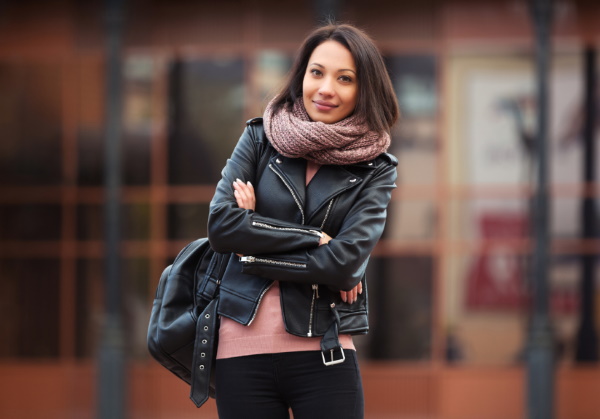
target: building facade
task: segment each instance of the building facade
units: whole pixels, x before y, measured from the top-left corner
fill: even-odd
[[[371,333],[356,339],[365,386],[367,418],[496,419],[526,418],[526,349],[531,296],[530,262],[533,179],[536,159],[531,146],[535,133],[534,41],[530,11],[526,1],[334,1],[339,19],[357,24],[372,35],[385,56],[403,116],[393,132],[392,152],[399,158],[399,182],[392,199],[386,231],[373,256],[369,274]],[[106,32],[104,2],[26,2],[0,4],[0,280],[0,417],[93,418],[98,410],[98,349],[104,324],[106,292],[103,213],[106,86]],[[206,235],[207,208],[222,168],[249,118],[259,115],[284,78],[300,42],[317,23],[321,3],[260,0],[208,2],[137,0],[125,4],[123,41],[122,208],[121,284],[126,360],[126,413],[130,418],[216,417],[213,400],[198,412],[187,397],[188,388],[150,358],[144,343],[154,290],[163,269],[189,240]],[[555,3],[550,106],[551,252],[549,264],[550,306],[556,357],[554,410],[558,419],[593,419],[600,408],[594,389],[600,381],[600,368],[596,362],[581,362],[577,355],[582,316],[582,257],[597,254],[599,239],[584,236],[581,211],[583,199],[600,197],[598,182],[583,181],[583,100],[586,89],[583,51],[598,48],[600,36],[600,5],[566,0]],[[587,315],[596,335],[600,330],[600,284],[594,290],[595,309]]]

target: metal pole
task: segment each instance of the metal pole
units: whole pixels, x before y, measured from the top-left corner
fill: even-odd
[[[532,221],[534,232],[534,251],[532,261],[532,272],[533,298],[531,310],[531,321],[528,339],[527,362],[527,419],[553,419],[554,373],[554,354],[552,329],[549,317],[549,290],[548,271],[549,259],[548,255],[549,243],[548,215],[549,211],[548,186],[548,85],[550,62],[550,47],[552,11],[552,0],[531,0],[531,10],[535,31],[537,99],[538,114],[537,121],[537,136],[534,142],[534,156],[537,156],[537,186],[534,196],[534,217]]]
[[[106,119],[105,126],[105,233],[106,315],[99,355],[99,381],[98,414],[100,419],[117,419],[125,417],[125,366],[121,312],[120,248],[120,227],[121,151],[122,72],[121,41],[123,14],[122,0],[106,0],[107,41],[106,82],[107,96],[105,114]]]
[[[581,256],[582,270],[580,292],[581,305],[580,310],[581,318],[578,332],[575,358],[579,362],[598,362],[598,344],[595,323],[595,262],[596,254],[586,253]],[[588,185],[594,182],[596,161],[595,148],[596,104],[597,86],[596,63],[597,54],[595,48],[590,46],[585,51],[585,66],[584,70],[585,86],[583,137],[584,153],[583,180]],[[597,234],[595,197],[587,195],[583,198],[582,207],[582,229],[581,234],[583,239],[595,239]]]

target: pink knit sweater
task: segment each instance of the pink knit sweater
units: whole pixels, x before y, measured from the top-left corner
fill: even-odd
[[[303,351],[319,351],[321,337],[308,338],[291,335],[285,331],[280,303],[279,283],[276,281],[263,297],[256,316],[250,326],[245,326],[227,318],[222,317],[220,326],[217,359],[221,359],[258,354]],[[339,340],[344,349],[355,349],[350,335],[340,335]]]

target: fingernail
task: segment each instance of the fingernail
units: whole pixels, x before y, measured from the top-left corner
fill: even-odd
[[[342,296],[342,300],[345,302],[347,302],[347,300],[346,296]]]
[[[362,294],[363,291],[361,290],[363,289],[359,290],[359,294]]]
[[[236,182],[243,183],[239,178],[236,178]]]
[[[252,186],[251,182],[249,181],[247,181],[247,185]]]

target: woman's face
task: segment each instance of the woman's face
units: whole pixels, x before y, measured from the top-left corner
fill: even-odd
[[[328,40],[317,46],[311,54],[303,81],[303,101],[308,114],[311,120],[327,123],[335,123],[352,114],[356,106],[358,93],[358,83],[355,63],[350,51],[336,41]]]

